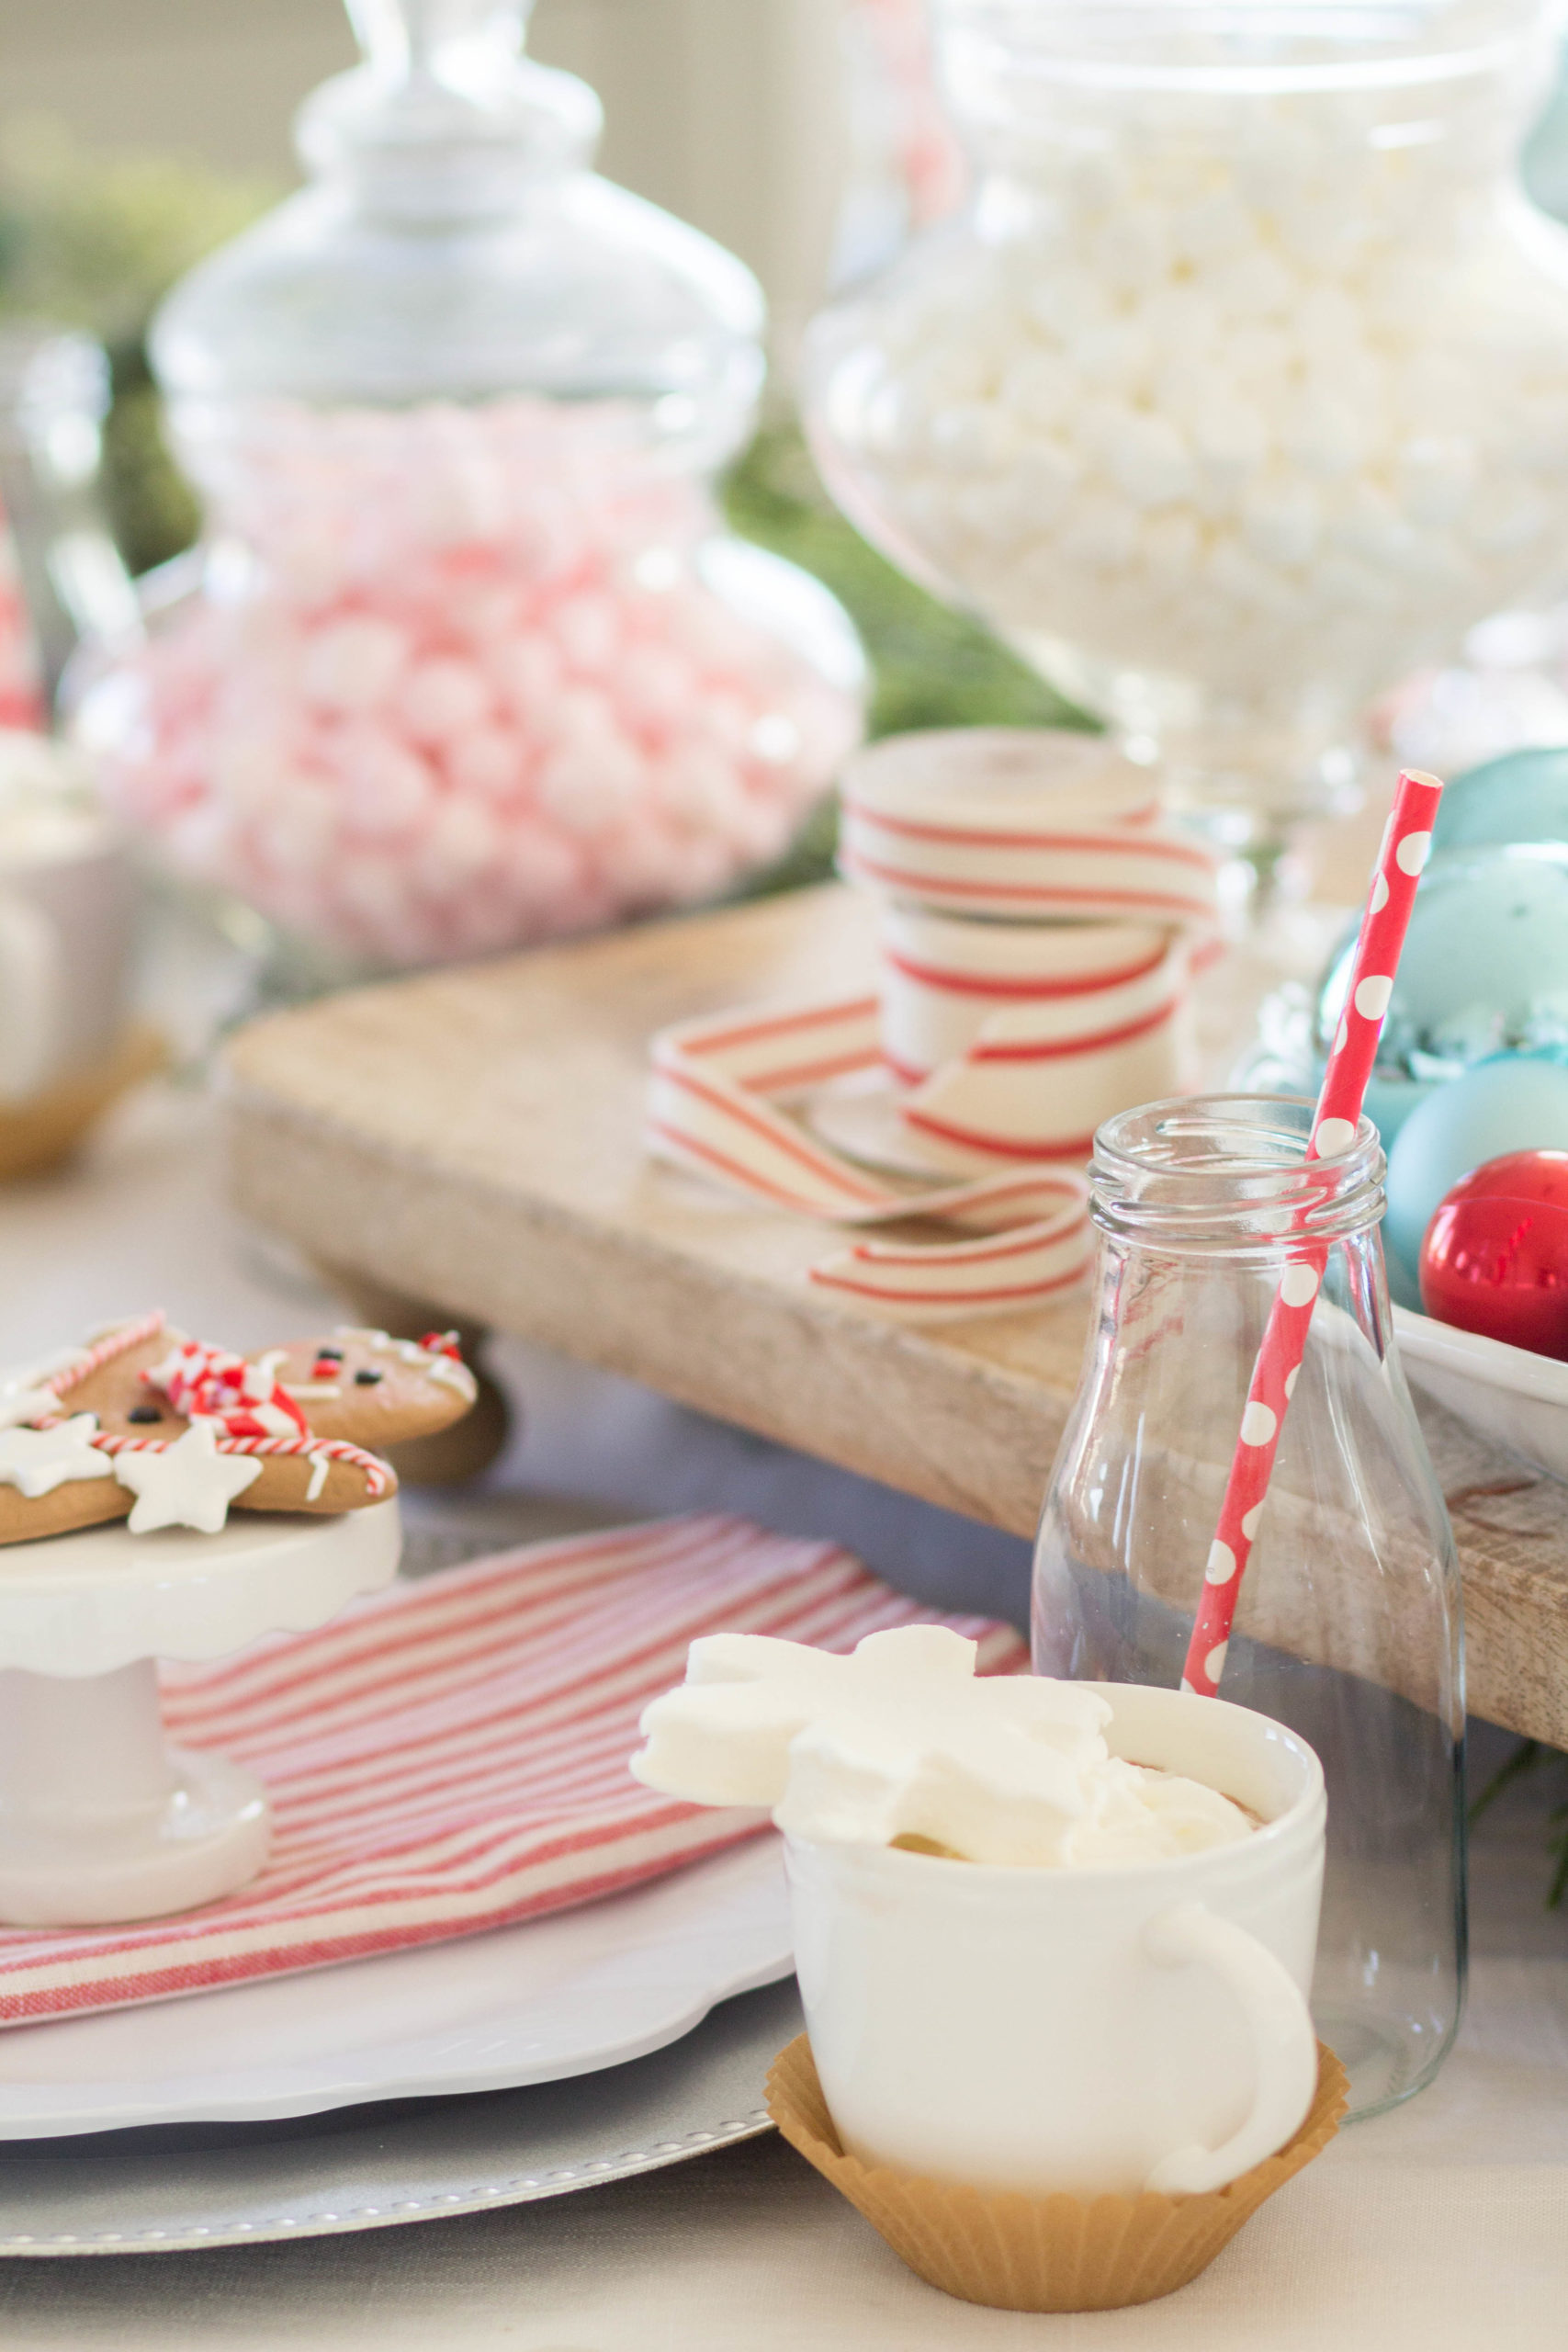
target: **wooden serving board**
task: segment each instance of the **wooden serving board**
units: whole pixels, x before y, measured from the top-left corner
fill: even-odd
[[[843,1238],[834,1228],[754,1211],[644,1156],[640,1138],[649,1034],[665,1023],[747,1003],[866,984],[874,961],[863,904],[829,888],[507,960],[353,992],[251,1023],[226,1054],[233,1188],[242,1208],[326,1264],[641,1381],[670,1396],[983,1521],[1032,1535],[1083,1351],[1087,1303],[923,1330],[882,1324],[834,1304],[806,1283],[806,1269]],[[1563,1490],[1423,1402],[1422,1417],[1452,1515],[1465,1576],[1471,1707],[1515,1730],[1568,1747],[1568,1515]],[[1210,1048],[1218,1059],[1251,1025],[1254,993],[1234,966],[1209,1005]]]

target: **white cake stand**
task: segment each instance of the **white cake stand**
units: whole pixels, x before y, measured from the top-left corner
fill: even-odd
[[[272,1828],[265,1793],[254,1776],[219,1757],[169,1747],[162,1724],[155,1659],[210,1659],[243,1647],[269,1632],[313,1630],[396,1574],[402,1536],[396,1498],[332,1519],[236,1511],[213,1537],[179,1530],[132,1537],[123,1522],[0,1549],[0,1923],[27,1927],[102,1926],[189,1909],[244,1885],[265,1864]]]

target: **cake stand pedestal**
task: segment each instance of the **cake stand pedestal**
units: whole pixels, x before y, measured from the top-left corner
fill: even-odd
[[[332,1519],[236,1511],[217,1536],[175,1530],[132,1538],[123,1522],[0,1549],[0,1923],[24,1928],[104,1925],[170,1914],[209,1902],[247,1883],[265,1865],[272,1831],[266,1794],[254,1775],[220,1757],[169,1747],[162,1722],[155,1659],[209,1660],[243,1647],[269,1632],[311,1630],[395,1575],[401,1544],[396,1498]]]

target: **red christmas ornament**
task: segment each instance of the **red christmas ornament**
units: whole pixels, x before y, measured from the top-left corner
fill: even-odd
[[[1448,1193],[1430,1220],[1422,1246],[1418,1280],[1424,1306],[1438,1320],[1568,1362],[1568,1151],[1544,1149],[1506,1154],[1476,1169]]]

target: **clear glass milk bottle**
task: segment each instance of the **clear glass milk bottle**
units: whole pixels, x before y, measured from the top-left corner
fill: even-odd
[[[1179,1685],[1254,1363],[1292,1234],[1332,1243],[1229,1645],[1221,1696],[1284,1722],[1310,1740],[1325,1766],[1329,1800],[1328,1863],[1313,2007],[1320,2032],[1350,2071],[1353,2113],[1369,2113],[1409,2096],[1431,2079],[1459,2024],[1465,1971],[1462,1647],[1459,1573],[1450,1526],[1394,1348],[1380,1240],[1384,1157],[1369,1120],[1349,1153],[1331,1162],[1305,1162],[1311,1106],[1288,1099],[1213,1095],[1141,1107],[1101,1126],[1091,1168],[1092,1212],[1100,1235],[1100,1308],[1043,1514],[1034,1570],[1033,1650],[1037,1672],[1077,1679]]]

